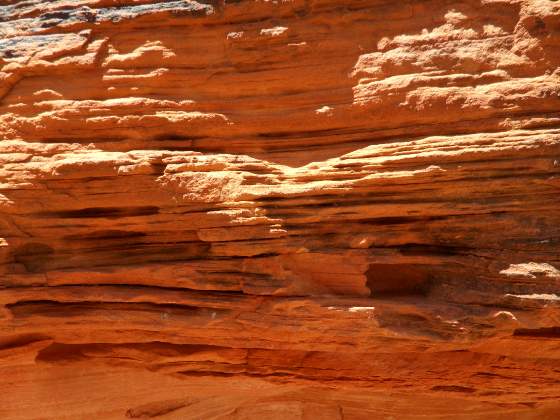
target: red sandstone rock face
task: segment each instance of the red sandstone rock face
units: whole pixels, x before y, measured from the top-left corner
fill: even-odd
[[[560,409],[560,2],[541,0],[390,1],[386,0],[199,1],[107,0],[5,1],[0,6],[0,381],[1,419],[163,418],[192,419],[514,419],[558,419]]]

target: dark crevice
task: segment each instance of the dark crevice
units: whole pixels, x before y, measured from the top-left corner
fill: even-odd
[[[423,296],[427,295],[431,287],[432,279],[430,266],[415,264],[371,264],[365,274],[367,279],[366,285],[370,290],[372,297],[381,297],[386,298],[400,296],[418,295]]]
[[[42,273],[50,271],[75,271],[76,269],[87,270],[108,266],[130,266],[152,264],[181,262],[199,260],[208,256],[211,247],[210,243],[200,241],[163,244],[138,242],[130,239],[119,241],[115,239],[107,241],[87,241],[86,244],[93,244],[97,246],[78,249],[60,249],[56,252],[47,245],[38,243],[30,243],[17,248],[13,254],[14,261],[23,265],[29,273]]]
[[[139,285],[122,283],[118,284],[90,284],[86,283],[82,284],[66,284],[46,286],[12,286],[0,287],[0,289],[25,289],[29,290],[42,289],[46,288],[56,290],[57,288],[74,289],[77,291],[85,291],[89,288],[96,292],[100,288],[114,288],[121,289],[132,292],[136,291],[141,292],[146,292],[151,290],[155,291],[184,292],[190,295],[194,294],[198,294],[202,297],[226,297],[231,298],[237,295],[241,297],[246,294],[240,291],[195,289],[154,285]],[[257,277],[266,277],[261,275],[249,273],[229,272],[212,272],[211,274],[240,274]]]
[[[446,256],[451,256],[460,255],[469,251],[472,251],[472,248],[453,246],[432,245],[428,244],[406,244],[395,247],[402,255],[407,256],[421,256],[425,255]]]
[[[366,218],[358,220],[352,221],[352,224],[368,226],[398,225],[446,220],[451,216],[390,216],[388,217]],[[325,224],[323,220],[318,222],[293,223],[285,222],[284,227],[297,227],[303,224],[307,225],[316,224]],[[283,218],[288,220],[292,217],[301,217],[301,215],[272,213],[269,215],[278,218]],[[334,216],[342,216],[344,213],[338,213]],[[345,213],[348,214],[353,214],[351,213]]]
[[[198,140],[206,138],[205,136],[190,136],[178,134],[171,133],[169,134],[161,134],[153,137],[152,140],[157,141],[187,141]]]
[[[72,240],[81,240],[86,241],[90,240],[123,239],[129,239],[143,237],[147,236],[147,234],[143,232],[139,232],[118,230],[99,230],[91,233],[85,234],[66,235],[63,239]]]
[[[77,210],[60,211],[56,212],[45,212],[37,214],[39,216],[53,218],[115,218],[130,217],[154,215],[159,213],[159,207],[153,206],[139,206],[135,207],[97,207],[85,208]]]
[[[164,303],[166,304],[138,302],[116,302],[93,301],[72,302],[66,303],[53,300],[30,300],[9,304],[5,306],[12,314],[16,318],[23,318],[39,316],[58,318],[64,318],[84,316],[95,313],[100,310],[114,312],[127,311],[125,312],[135,311],[149,313],[166,313],[179,316],[184,315],[191,316],[196,313],[208,310],[208,308],[204,308],[186,305]],[[221,309],[211,309],[215,312]]]
[[[511,211],[507,212],[499,211],[494,212],[453,214],[436,216],[401,216],[387,217],[367,218],[352,220],[352,224],[368,226],[368,225],[401,224],[449,220],[474,216],[477,217],[493,216],[508,213],[523,213],[520,211]],[[297,227],[301,225],[324,225],[327,221],[310,221],[289,223],[289,220],[295,218],[301,218],[302,214],[286,213],[271,213],[269,214],[277,218],[285,218],[284,227]],[[334,224],[337,219],[333,218],[340,215],[343,213],[337,213],[331,216],[335,221],[330,222]],[[357,214],[356,212],[352,214]]]
[[[548,327],[533,329],[523,328],[514,330],[513,336],[521,337],[534,338],[543,338],[556,339],[560,339],[560,327]]]
[[[473,393],[477,390],[474,388],[465,386],[453,385],[439,385],[431,387],[431,390],[436,391],[454,392],[465,393]]]
[[[271,138],[277,140],[284,138],[290,139],[301,138],[306,138],[315,136],[322,136],[332,134],[348,134],[349,130],[344,131],[339,129],[329,129],[325,130],[303,131],[270,132],[264,132],[257,134],[257,137],[262,138]]]
[[[113,143],[124,142],[130,139],[125,136],[114,135],[110,137],[101,137],[90,138],[92,137],[84,138],[73,138],[72,141],[77,143],[84,144],[89,144],[94,140],[97,145],[108,143]],[[52,143],[56,144],[61,143],[68,143],[70,137],[61,137],[59,138],[44,138],[40,140],[43,143]]]
[[[92,358],[105,358],[109,356],[115,357],[114,351],[131,349],[137,355],[141,352],[146,354],[159,355],[169,357],[176,357],[187,356],[201,352],[227,350],[231,348],[225,347],[201,344],[179,344],[157,341],[150,342],[105,343],[104,342],[96,343],[89,343],[71,344],[55,342],[40,351],[36,357],[36,361],[42,362],[53,363],[64,361],[74,361]],[[120,357],[134,360],[132,357]]]

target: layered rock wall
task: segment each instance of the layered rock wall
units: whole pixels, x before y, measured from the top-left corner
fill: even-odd
[[[315,419],[436,418],[559,418],[560,384],[560,3],[551,0],[277,1],[32,0],[3,2],[0,8],[0,364],[2,418],[295,418]]]

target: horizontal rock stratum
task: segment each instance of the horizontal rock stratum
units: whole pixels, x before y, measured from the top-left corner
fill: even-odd
[[[239,1],[87,0],[4,0],[0,10],[0,419],[119,419],[124,418],[205,419],[560,419],[560,2],[549,0],[243,0]]]

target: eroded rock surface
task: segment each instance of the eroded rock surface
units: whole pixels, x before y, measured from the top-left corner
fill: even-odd
[[[423,419],[427,418],[558,419],[560,405],[560,2],[545,0],[416,0],[170,1],[140,0],[7,1],[0,6],[0,373],[0,417],[7,419],[148,418],[211,419]]]

